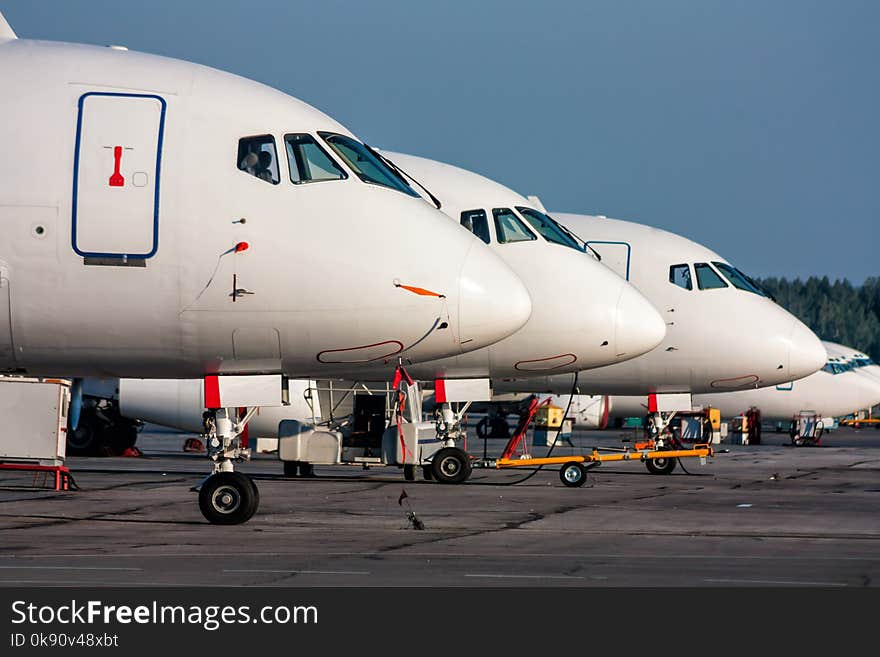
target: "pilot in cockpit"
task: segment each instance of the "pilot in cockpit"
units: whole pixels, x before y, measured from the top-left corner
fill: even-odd
[[[259,178],[266,181],[273,182],[274,180],[274,176],[271,170],[272,162],[272,154],[267,151],[260,151],[258,154],[258,160],[254,174]]]

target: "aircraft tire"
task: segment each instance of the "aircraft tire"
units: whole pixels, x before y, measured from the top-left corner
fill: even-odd
[[[104,427],[101,436],[101,447],[110,455],[117,456],[122,454],[135,445],[138,435],[138,429],[136,424],[120,417],[118,421]]]
[[[468,455],[461,449],[454,447],[447,447],[438,451],[433,457],[431,463],[431,468],[434,479],[440,483],[447,484],[458,484],[467,480],[471,473],[472,469]]]
[[[199,507],[204,517],[212,524],[227,525],[241,524],[248,521],[255,513],[259,504],[259,493],[255,484],[249,477],[237,472],[220,472],[212,475],[204,482],[199,493]]]
[[[296,461],[283,461],[283,468],[284,476],[290,478],[297,477],[299,469],[300,462]]]
[[[403,475],[405,481],[415,481],[416,477],[415,472],[415,465],[411,464],[405,464],[403,467]]]
[[[74,430],[68,427],[66,449],[69,456],[91,456],[99,454],[103,429],[100,421],[94,413],[83,409],[77,428]]]

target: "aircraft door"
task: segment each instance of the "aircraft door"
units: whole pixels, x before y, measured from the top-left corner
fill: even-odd
[[[160,173],[166,102],[160,96],[120,93],[90,92],[80,96],[74,167],[72,217],[72,247],[82,257],[118,259],[126,263],[131,259],[143,261],[153,256],[158,248]]]
[[[629,243],[612,241],[587,241],[585,244],[595,250],[601,257],[601,262],[626,280],[630,279],[630,269],[631,247]]]
[[[14,353],[12,340],[11,321],[10,290],[10,282],[7,268],[0,264],[0,367],[11,368],[14,364]]]

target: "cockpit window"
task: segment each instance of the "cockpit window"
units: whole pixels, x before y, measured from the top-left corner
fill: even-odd
[[[766,296],[757,287],[753,285],[745,275],[737,269],[727,263],[713,261],[712,263],[727,279],[735,287],[742,290],[748,291],[761,296]]]
[[[516,209],[537,232],[549,242],[570,247],[577,250],[582,251],[583,249],[571,235],[555,221],[547,215],[531,208],[517,206]]]
[[[499,244],[536,240],[537,238],[513,212],[507,208],[496,208],[492,210],[494,219],[497,237]]]
[[[414,197],[420,197],[409,185],[406,181],[385,164],[370,148],[354,139],[343,135],[325,132],[319,132],[319,134],[356,174],[363,182],[384,186]]]
[[[310,134],[290,134],[285,136],[288,159],[290,180],[295,184],[301,184],[315,181],[336,180],[347,178],[347,174],[341,168],[321,147]]]
[[[490,244],[490,236],[487,215],[484,209],[463,211],[461,214],[461,224],[487,244]]]
[[[713,268],[707,263],[695,263],[694,267],[697,280],[698,288],[701,290],[721,288],[725,288],[729,286]]]
[[[692,290],[693,286],[689,264],[679,264],[670,266],[669,273],[669,282],[687,290]]]
[[[825,366],[821,370],[835,375],[854,370],[852,366],[853,365],[834,362],[827,362]]]
[[[265,181],[275,184],[280,182],[276,150],[274,138],[270,135],[259,135],[240,139],[238,150],[238,169]]]

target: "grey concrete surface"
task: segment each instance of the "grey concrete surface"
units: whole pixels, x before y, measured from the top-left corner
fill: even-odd
[[[467,484],[452,487],[424,481],[404,482],[399,468],[318,467],[316,479],[284,479],[276,458],[262,454],[240,469],[256,478],[262,500],[258,514],[246,525],[227,527],[206,524],[189,489],[209,471],[206,457],[181,451],[186,435],[148,430],[139,439],[143,458],[71,458],[68,463],[81,490],[72,492],[33,490],[34,475],[0,471],[0,586],[45,585],[492,586],[789,586],[863,587],[880,583],[880,431],[841,429],[824,437],[820,447],[789,447],[785,435],[768,433],[760,446],[717,445],[726,450],[704,465],[692,458],[670,476],[650,475],[640,462],[605,465],[591,472],[585,488],[563,488],[554,469],[549,468],[514,486],[529,470],[477,470]],[[575,432],[574,447],[558,446],[556,454],[576,453],[594,445],[619,447],[630,432]],[[426,529],[414,530],[406,513],[413,510]],[[489,441],[489,454],[497,454],[504,441]],[[470,443],[472,453],[482,454],[482,443]],[[535,456],[547,449],[532,447]]]

